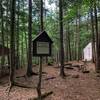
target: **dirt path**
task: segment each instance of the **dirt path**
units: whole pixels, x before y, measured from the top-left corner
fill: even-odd
[[[84,74],[81,72],[76,68],[72,69],[74,70],[66,69],[65,70],[66,75],[69,75],[64,79],[60,78],[59,75],[59,68],[54,68],[57,66],[46,66],[42,67],[45,68],[42,70],[46,73],[44,75],[43,73],[42,90],[43,93],[51,91],[53,91],[53,94],[47,97],[45,100],[100,100],[100,78],[98,77],[96,77],[96,75],[92,69],[94,68],[93,64],[89,64],[89,69],[92,70],[90,73]],[[37,96],[36,89],[27,89],[16,87],[13,88],[11,92],[9,97],[8,97],[6,92],[5,91],[8,85],[8,77],[7,77],[0,79],[0,100],[30,100],[30,98],[33,98]],[[20,78],[16,79],[18,82],[23,83],[27,85],[32,87],[36,87],[37,81],[38,76],[32,76],[30,79],[29,77],[26,81],[24,78]],[[19,71],[15,73],[18,75],[23,75],[25,72],[25,70],[19,70]],[[73,78],[73,75],[79,75],[79,77],[77,78]],[[37,71],[38,67],[35,67],[34,70]]]

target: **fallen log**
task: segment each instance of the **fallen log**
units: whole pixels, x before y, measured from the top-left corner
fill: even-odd
[[[91,71],[86,70],[84,71],[81,72],[83,73],[89,73]]]

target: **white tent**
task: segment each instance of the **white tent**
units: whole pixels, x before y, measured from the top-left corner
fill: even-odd
[[[83,59],[89,61],[93,60],[92,59],[92,43],[90,42],[83,50]]]

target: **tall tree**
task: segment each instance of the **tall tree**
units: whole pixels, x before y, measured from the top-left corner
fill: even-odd
[[[94,13],[93,5],[93,1],[91,0],[90,3],[90,10],[91,22],[91,26],[92,38],[92,60],[94,64],[95,61],[95,35],[94,22],[93,11]]]
[[[1,0],[1,31],[2,37],[1,35],[2,39],[1,37],[2,41],[2,47],[4,47],[4,43],[5,45],[4,40],[4,11],[3,4],[3,0]],[[2,69],[3,71],[3,67],[5,59],[4,54],[4,50],[2,50],[2,56],[1,63]]]
[[[9,8],[10,0],[7,0],[6,3],[7,8],[6,11],[6,27],[5,28],[7,29],[5,29],[8,34],[7,33],[6,39],[7,43],[6,41],[7,45],[7,48],[9,48],[8,44],[9,46],[9,32],[10,34],[9,29],[10,25],[9,24],[9,13],[8,15],[9,11]],[[10,59],[9,55],[7,56],[8,60],[8,65],[10,65]],[[8,26],[9,26],[9,27],[8,28]]]
[[[77,57],[77,61],[79,61],[80,55],[79,51],[80,52],[79,50],[80,46],[80,16],[81,18],[80,13],[80,6],[78,6],[77,9],[77,19],[76,19],[78,23],[76,32],[77,36],[77,48],[76,46],[77,52],[76,50]]]
[[[96,39],[96,71],[99,72],[100,72],[100,42],[99,37],[98,26],[98,22],[97,13],[97,9],[96,0],[94,0],[94,11],[95,21],[95,25]]]
[[[12,87],[14,83],[14,79],[15,67],[15,10],[16,4],[16,0],[11,0],[11,28],[10,26],[11,31],[11,35],[10,40],[11,38],[10,45],[11,45],[10,48],[11,53],[9,54],[11,55],[10,58],[11,62],[10,60],[11,63],[10,68],[10,81],[11,85],[10,83],[11,87]]]
[[[20,65],[19,52],[19,23],[20,15],[19,17],[20,5],[20,0],[17,0],[17,4],[18,2],[17,7],[17,27],[16,34],[17,32],[16,37],[17,37],[16,40],[16,68],[18,69]]]
[[[27,76],[31,76],[33,74],[32,67],[32,0],[28,0],[29,11],[28,24],[28,63],[27,72]]]
[[[71,52],[70,39],[70,32],[69,27],[70,29],[69,24],[68,22],[68,28],[67,26],[68,31],[67,35],[68,34],[67,36],[68,40],[68,47],[69,51],[68,54],[69,52],[69,57],[68,57],[71,62],[72,58]],[[67,56],[68,56],[68,55],[67,54]]]
[[[39,79],[37,87],[38,99],[41,100],[42,100],[41,88],[42,74],[42,56],[40,56],[40,61],[39,74]],[[41,32],[42,32],[44,27],[43,24],[43,0],[41,0],[40,5],[41,5],[40,8],[40,25],[41,23],[40,28]]]
[[[61,63],[60,68],[60,76],[63,77],[65,76],[64,69],[64,52],[63,39],[63,0],[59,0],[59,19],[60,33],[60,65]]]
[[[43,31],[44,27],[43,22],[43,0],[41,0],[41,4],[40,8],[41,6],[40,11],[40,24],[41,22],[40,28],[41,26],[40,30]]]

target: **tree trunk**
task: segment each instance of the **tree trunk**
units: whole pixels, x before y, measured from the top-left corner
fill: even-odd
[[[10,49],[11,51],[10,56],[11,54],[10,58],[11,60],[10,63],[11,61],[10,72],[10,79],[11,87],[14,83],[14,79],[15,67],[15,10],[16,0],[12,0],[11,3],[11,38],[10,45],[11,43]]]
[[[3,17],[4,11],[3,11],[3,6],[1,5],[1,34],[2,34],[2,47],[4,47],[4,17]],[[3,66],[5,61],[5,57],[4,54],[5,53],[4,51],[3,48],[2,49],[1,67],[2,67],[2,69],[1,69],[2,71],[1,74],[3,74],[4,69],[3,69]],[[3,0],[1,2],[3,2]],[[2,3],[1,3],[2,4]]]
[[[69,61],[68,57],[69,58],[68,45],[68,32],[66,27],[66,34],[65,38],[66,36],[65,45],[65,54],[66,58],[65,56],[65,61],[68,62]]]
[[[91,18],[91,26],[92,38],[92,61],[94,64],[95,60],[95,37],[94,28],[94,24],[93,11],[93,7],[92,9],[93,5],[92,7],[93,3],[91,2],[90,12]]]
[[[41,0],[41,6],[40,17],[40,21],[41,25],[40,26],[40,30],[43,31],[44,30],[43,19],[43,0]]]
[[[42,100],[41,85],[42,75],[42,59],[43,59],[41,55],[40,59],[40,63],[39,74],[39,79],[37,87],[38,99],[41,100]],[[41,32],[42,32],[44,28],[43,21],[43,0],[41,0],[40,4],[41,2],[40,15],[40,24],[41,22],[40,28]]]
[[[10,0],[7,0],[6,3],[7,7],[6,12],[6,21],[7,19],[6,24],[6,32],[8,33],[6,37],[7,40],[6,44],[7,42],[7,48],[9,48],[9,45],[8,47],[9,43],[9,36],[10,32],[9,31],[9,26],[8,28],[9,25],[8,20],[9,20],[8,16],[9,8],[9,4]],[[8,58],[10,58],[8,53],[7,57],[8,61],[8,65],[10,65],[10,59]]]
[[[77,9],[77,21],[78,19],[77,24],[76,32],[77,36],[77,44],[76,48],[77,52],[76,50],[76,57],[77,55],[76,59],[77,57],[77,61],[79,61],[80,55],[79,56],[80,52],[79,54],[80,50],[79,52],[80,42],[80,15],[79,6]]]
[[[59,0],[59,19],[60,33],[60,65],[61,63],[60,68],[60,76],[63,77],[65,76],[64,69],[64,52],[63,39],[63,8],[62,10],[63,5],[63,1],[61,0]]]
[[[28,25],[28,63],[27,72],[27,76],[31,76],[33,74],[32,67],[32,0],[29,0],[28,4],[29,8],[29,16],[28,20],[29,18]]]
[[[22,53],[21,58],[21,68],[23,66],[24,62],[24,53],[23,46],[24,48],[23,43],[24,32],[22,32],[21,45],[21,55]],[[31,48],[32,48],[32,47],[31,46]],[[32,51],[31,50],[31,52],[32,52]],[[31,55],[32,57],[32,54]]]
[[[100,43],[98,31],[98,25],[97,12],[96,1],[94,1],[94,9],[95,21],[95,25],[96,39],[96,71],[99,72],[100,72],[100,49],[99,46],[100,48]]]
[[[16,43],[16,69],[18,69],[20,65],[19,52],[19,17],[20,5],[19,6],[20,2],[19,0],[17,1],[18,3],[17,8],[18,12],[17,17],[17,31],[16,38],[17,36],[16,40],[17,38]]]
[[[42,74],[42,56],[40,57],[40,61],[39,74],[39,81],[37,87],[38,99],[41,100],[42,100],[42,99],[41,86]]]
[[[74,34],[74,52],[75,52],[74,56],[74,60],[77,60],[77,33],[78,21],[76,17],[76,32]]]
[[[69,26],[69,22],[68,25],[68,42],[69,54],[69,60],[71,61],[72,60],[71,51],[70,39],[70,35]]]

